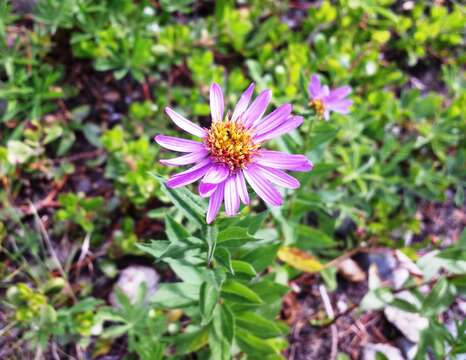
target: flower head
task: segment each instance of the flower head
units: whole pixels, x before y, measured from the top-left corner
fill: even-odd
[[[209,203],[206,222],[211,223],[215,218],[223,202],[225,203],[225,211],[228,216],[234,216],[239,211],[240,203],[249,204],[249,196],[246,182],[267,203],[278,206],[282,204],[282,197],[275,185],[293,189],[298,188],[300,184],[295,178],[287,174],[284,170],[301,171],[310,171],[314,165],[303,155],[293,155],[281,152],[262,149],[263,143],[273,138],[289,132],[303,123],[303,117],[291,115],[291,104],[282,105],[268,115],[263,117],[271,98],[271,90],[265,90],[250,104],[254,87],[252,83],[241,96],[231,116],[224,113],[224,102],[221,88],[215,82],[210,89],[210,103],[212,122],[209,129],[202,128],[167,107],[166,112],[173,122],[188,133],[201,138],[201,142],[162,135],[155,136],[156,142],[162,147],[186,154],[172,159],[160,160],[164,165],[172,166],[195,165],[190,168],[169,178],[167,185],[173,188],[181,187],[192,183],[200,179],[199,188],[200,197],[209,197]]]
[[[323,116],[325,120],[329,120],[330,111],[332,111],[343,114],[347,114],[352,104],[353,101],[345,98],[351,93],[351,87],[345,86],[330,90],[327,85],[322,86],[318,76],[313,74],[308,85],[308,91],[311,97],[310,104],[319,116]]]

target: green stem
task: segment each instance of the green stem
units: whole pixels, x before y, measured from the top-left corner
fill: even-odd
[[[312,116],[310,120],[309,127],[308,126],[307,136],[305,136],[302,145],[302,152],[305,156],[306,154],[309,146],[309,142],[312,135],[313,126],[316,118],[316,116]],[[291,196],[290,203],[291,205],[297,198],[297,191],[294,191]],[[289,206],[288,217],[288,219],[291,215],[291,206]]]
[[[307,137],[306,135],[303,142],[303,146],[302,150],[303,154],[306,154],[308,150],[309,144],[310,138],[311,140],[312,134],[313,126],[315,122],[315,116],[313,116],[310,121],[309,126],[307,133]]]

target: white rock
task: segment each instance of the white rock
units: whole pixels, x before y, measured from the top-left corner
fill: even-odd
[[[341,313],[345,312],[348,308],[348,306],[346,302],[341,299],[340,298],[337,302],[337,308],[340,313]]]
[[[343,277],[349,281],[354,282],[361,282],[366,280],[366,274],[355,261],[350,258],[347,258],[337,264],[337,268],[340,273]]]
[[[398,328],[404,336],[414,343],[418,342],[422,331],[429,325],[429,321],[424,317],[423,317],[418,314],[405,311],[399,309],[393,306],[387,306],[384,311],[386,317],[388,321],[389,321]]]
[[[398,261],[397,266],[393,270],[393,278],[395,289],[401,288],[404,284],[411,276],[415,276],[422,279],[423,273],[419,268],[412,260],[399,250],[396,250],[394,254]]]
[[[147,6],[145,6],[143,11],[145,15],[152,16],[156,15],[155,14],[155,11],[153,7]]]
[[[407,360],[414,360],[418,350],[418,345],[413,343],[405,338],[404,337],[400,337],[397,341],[396,343],[397,345],[402,351],[405,355]]]
[[[155,294],[160,277],[158,273],[152,267],[135,265],[136,266],[130,266],[121,271],[118,280],[114,286],[114,289],[110,295],[109,300],[113,306],[118,306],[118,302],[115,293],[116,288],[120,289],[129,299],[134,304],[137,300],[138,292],[141,285],[145,283],[146,289],[146,293],[145,300],[147,300]]]
[[[387,359],[394,360],[405,360],[400,350],[393,346],[386,344],[379,344],[369,343],[364,347],[363,354],[363,360],[376,360],[377,353],[382,353]]]
[[[388,306],[384,309],[384,313],[388,321],[389,321],[398,328],[405,337],[414,343],[418,342],[420,338],[420,334],[428,325],[428,320],[416,313],[407,312],[392,306]],[[407,291],[404,291],[396,295],[396,297],[406,301],[414,305],[419,302],[412,294]]]
[[[421,277],[423,276],[423,274],[420,268],[407,256],[402,252],[399,250],[395,250],[395,255],[399,261],[400,262],[399,266],[406,269],[407,270],[413,275]]]
[[[393,281],[395,289],[400,289],[406,281],[410,278],[410,274],[408,270],[403,268],[398,268],[394,269],[392,274],[393,276]]]

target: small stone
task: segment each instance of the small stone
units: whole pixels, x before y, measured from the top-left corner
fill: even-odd
[[[404,353],[407,360],[414,360],[418,350],[418,345],[411,342],[405,338],[404,337],[400,337],[396,342],[397,345],[402,351]]]
[[[344,301],[341,299],[340,298],[337,302],[337,308],[340,313],[344,313],[348,308],[348,304]]]
[[[121,97],[119,93],[115,91],[109,91],[105,93],[103,97],[105,101],[107,101],[113,103],[119,101],[120,101]]]
[[[115,307],[119,306],[116,296],[115,291],[116,288],[120,289],[129,299],[132,304],[136,303],[139,289],[142,284],[145,284],[146,290],[145,301],[148,301],[155,293],[160,277],[158,273],[152,267],[135,265],[134,266],[130,266],[121,271],[120,275],[109,298],[110,303]]]
[[[416,313],[411,313],[392,306],[388,306],[384,309],[384,313],[388,321],[397,327],[406,338],[416,344],[419,341],[421,332],[428,326],[428,320]],[[396,295],[396,297],[401,299],[416,306],[417,300],[412,294],[407,291],[404,291]]]
[[[362,282],[366,280],[366,274],[355,261],[350,258],[347,258],[339,263],[337,266],[339,273],[346,279],[351,282]]]
[[[403,10],[408,11],[413,9],[414,5],[414,1],[408,1],[404,2],[402,6]]]

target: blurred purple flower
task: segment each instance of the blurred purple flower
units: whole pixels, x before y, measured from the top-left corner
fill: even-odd
[[[241,96],[231,116],[228,111],[225,116],[223,94],[220,86],[214,83],[210,89],[210,104],[212,120],[210,129],[203,128],[186,119],[168,107],[164,110],[174,123],[187,132],[202,139],[202,142],[162,135],[155,136],[156,143],[167,149],[188,154],[170,159],[161,160],[161,163],[170,166],[180,166],[195,164],[191,168],[170,177],[167,182],[168,186],[174,188],[183,187],[200,179],[199,190],[200,197],[210,197],[206,221],[211,224],[224,201],[226,216],[233,216],[239,212],[240,203],[249,204],[249,197],[246,182],[267,203],[277,206],[281,205],[284,199],[274,185],[294,189],[300,186],[298,181],[283,170],[300,171],[310,171],[314,165],[303,155],[294,155],[260,148],[264,142],[289,132],[303,123],[303,117],[291,115],[292,108],[290,104],[281,105],[267,116],[263,117],[271,98],[271,90],[262,91],[253,102],[249,105],[255,85],[251,84]]]
[[[323,116],[325,120],[329,120],[330,110],[342,114],[348,114],[353,101],[346,98],[352,90],[350,86],[345,86],[330,90],[327,85],[322,86],[318,76],[313,74],[307,88],[311,98],[310,104],[319,116]]]

